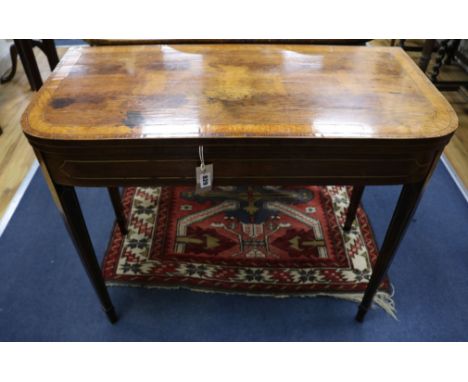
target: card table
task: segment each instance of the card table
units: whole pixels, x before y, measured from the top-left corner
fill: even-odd
[[[458,125],[457,117],[451,106],[402,49],[394,47],[317,46],[294,44],[236,44],[220,43],[134,46],[76,47],[70,49],[29,105],[22,118],[23,131],[34,149],[55,202],[61,213],[87,274],[110,321],[115,322],[117,317],[102,276],[80,207],[74,187],[108,187],[123,231],[125,226],[118,200],[117,186],[195,185],[195,169],[199,164],[199,147],[203,147],[205,161],[214,165],[214,185],[257,185],[310,184],[354,186],[351,210],[355,210],[365,185],[403,185],[401,192],[370,280],[355,318],[362,321],[383,278],[387,271],[418,202],[442,152]]]

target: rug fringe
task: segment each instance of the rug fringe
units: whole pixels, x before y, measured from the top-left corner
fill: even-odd
[[[106,285],[110,287],[140,287],[148,289],[182,290],[188,290],[196,292],[230,295],[237,295],[257,297],[267,297],[280,298],[299,297],[303,298],[320,297],[330,297],[360,303],[364,293],[351,293],[347,292],[339,293],[314,292],[301,294],[296,294],[292,295],[284,294],[255,293],[231,291],[221,291],[194,287],[180,286],[145,285],[139,284],[121,282],[111,281],[106,281]],[[377,305],[397,321],[396,310],[395,304],[393,298],[394,290],[392,285],[392,293],[390,294],[384,291],[378,291],[373,300],[374,304],[373,306]]]

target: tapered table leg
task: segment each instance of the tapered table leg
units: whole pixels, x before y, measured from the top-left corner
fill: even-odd
[[[111,199],[113,207],[119,227],[122,234],[125,235],[128,233],[127,224],[127,219],[126,219],[120,193],[118,187],[107,187]]]
[[[74,187],[58,185],[49,180],[49,187],[52,194],[75,246],[81,261],[97,295],[103,309],[111,323],[117,322],[117,316],[106,287],[92,244],[79,203]]]
[[[343,228],[344,228],[345,231],[349,231],[356,216],[357,209],[359,205],[364,190],[364,186],[353,186],[350,203],[348,208],[346,220]]]
[[[426,180],[417,183],[404,185],[401,192],[397,205],[392,218],[379,254],[370,280],[357,313],[356,320],[362,322],[366,314],[372,303],[373,298],[385,275],[390,265],[398,246],[415,211],[425,185]]]

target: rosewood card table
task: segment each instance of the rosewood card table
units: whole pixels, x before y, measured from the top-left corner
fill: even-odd
[[[76,186],[109,188],[121,228],[125,232],[125,223],[119,203],[118,186],[195,185],[195,168],[200,165],[198,147],[203,146],[205,162],[214,164],[214,185],[261,184],[337,184],[354,186],[350,210],[355,210],[365,185],[404,185],[356,318],[362,321],[389,266],[410,219],[444,148],[458,125],[456,114],[445,99],[401,48],[384,48],[292,45],[280,44],[178,44],[173,45],[103,47],[80,47],[70,49],[24,113],[22,121],[24,132],[35,151],[55,201],[62,215],[86,271],[109,319],[114,323],[117,317],[102,276],[74,188]]]

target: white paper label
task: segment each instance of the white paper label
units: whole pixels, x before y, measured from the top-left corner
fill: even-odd
[[[202,192],[208,191],[212,189],[213,179],[213,164],[209,164],[204,166],[203,171],[201,167],[202,166],[196,167],[196,190]]]

